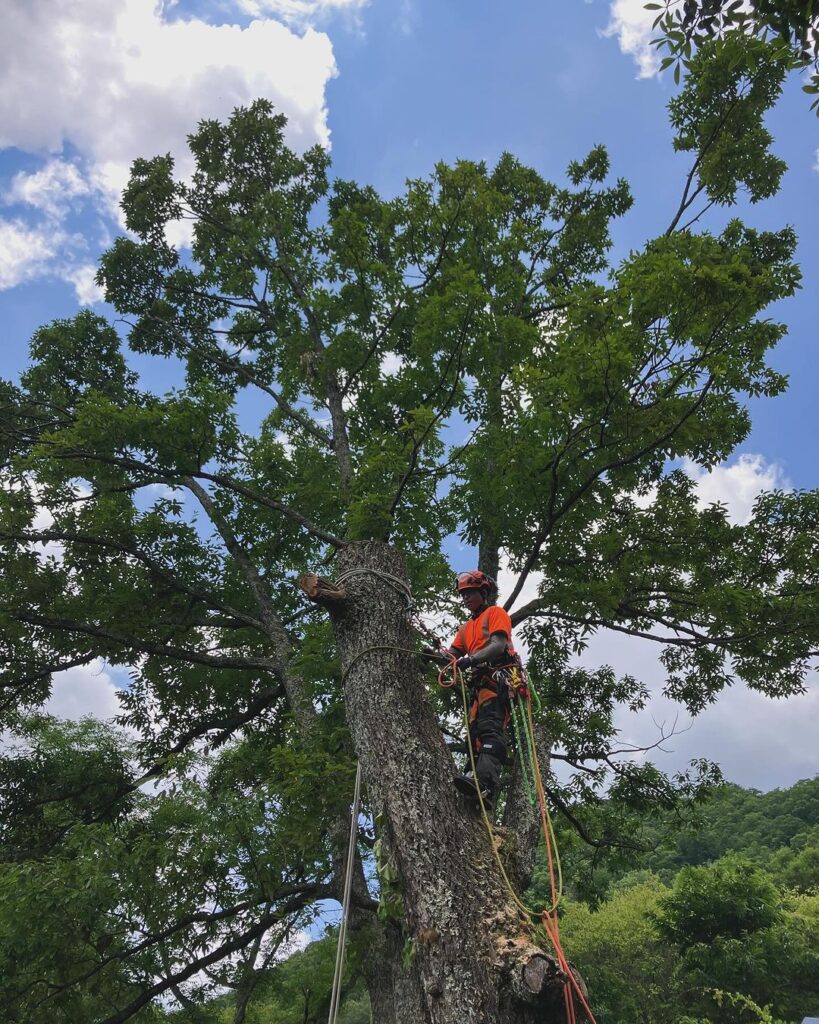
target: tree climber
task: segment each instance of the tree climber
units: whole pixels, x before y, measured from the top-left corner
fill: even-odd
[[[453,779],[456,788],[477,801],[479,792],[485,803],[492,803],[499,789],[501,769],[506,760],[507,750],[505,731],[509,721],[509,702],[505,680],[495,679],[495,668],[509,664],[515,657],[511,636],[512,622],[505,609],[493,603],[498,591],[495,581],[480,570],[459,573],[455,587],[471,617],[461,626],[446,653],[455,658],[458,669],[464,672],[471,670],[469,682],[471,701],[469,716],[469,738],[476,764],[474,778],[469,758],[465,771]]]

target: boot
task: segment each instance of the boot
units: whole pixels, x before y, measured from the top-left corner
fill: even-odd
[[[494,788],[479,778],[477,782],[471,770],[467,770],[462,774],[454,777],[453,783],[457,789],[474,803],[475,807],[479,808],[481,799],[489,811],[492,807]]]

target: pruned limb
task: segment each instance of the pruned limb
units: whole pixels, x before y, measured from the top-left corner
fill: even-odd
[[[502,950],[510,995],[518,1005],[541,1008],[556,1006],[562,1004],[564,987],[568,980],[554,957],[525,938],[521,936],[515,939],[507,940],[506,948]]]
[[[310,601],[325,606],[336,606],[348,599],[344,586],[337,586],[330,581],[313,573],[306,573],[299,580],[299,586]]]
[[[528,1000],[537,998],[549,987],[549,983],[555,978],[558,971],[557,966],[553,958],[543,953],[535,953],[524,963],[520,972],[520,979],[521,993],[524,999]]]
[[[587,1021],[575,993],[578,989],[584,999],[588,1004],[588,990],[582,977],[573,964],[567,964],[572,976],[571,980],[565,971],[560,968],[555,958],[548,953],[538,950],[521,950],[521,956],[512,975],[512,990],[517,999],[525,1005],[540,1008],[562,1009],[568,985],[578,1021]],[[562,1020],[564,1015],[558,1011]]]

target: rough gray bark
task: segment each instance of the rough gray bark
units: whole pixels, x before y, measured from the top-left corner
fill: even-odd
[[[405,937],[412,945],[418,988],[410,984],[410,993],[420,991],[421,1008],[395,1005],[395,1020],[443,1024],[541,1024],[562,1021],[562,978],[551,957],[533,943],[530,924],[518,911],[500,879],[484,823],[467,808],[450,784],[455,768],[427,696],[402,595],[379,572],[406,579],[402,556],[387,544],[369,541],[350,545],[338,554],[338,575],[353,569],[368,570],[345,579],[346,600],[328,602],[343,670],[347,718],[372,805],[381,821],[401,879]],[[392,988],[396,1000],[403,998],[399,987]]]
[[[497,581],[500,565],[498,546],[493,537],[484,533],[479,544],[478,559],[478,568]]]
[[[358,934],[357,941],[367,950],[361,961],[361,968],[371,1004],[372,1021],[382,1024],[399,1024],[421,1022],[425,1020],[419,976],[414,964],[408,968],[403,965],[402,954],[405,940],[400,927],[393,922],[383,925],[377,921],[369,920],[367,928]]]

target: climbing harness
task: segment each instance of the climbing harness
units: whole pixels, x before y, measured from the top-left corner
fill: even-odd
[[[481,816],[486,827],[494,857],[511,898],[528,920],[538,917],[553,948],[558,965],[566,980],[563,990],[567,1024],[578,1024],[572,990],[580,1003],[590,1024],[596,1024],[595,1018],[567,960],[560,940],[557,910],[562,896],[563,885],[562,872],[553,825],[546,801],[534,734],[533,700],[534,688],[528,678],[520,660],[516,659],[514,666],[503,666],[498,673],[506,671],[508,675],[507,683],[514,708],[515,703],[524,705],[526,710],[518,709],[515,728],[521,728],[518,745],[527,750],[528,762],[522,765],[524,780],[529,769],[532,777],[528,782],[536,796],[547,855],[550,881],[551,905],[538,911],[526,906],[519,897],[505,869],[492,833],[492,826],[480,786],[476,787]],[[466,729],[469,733],[469,707],[466,683],[457,665],[457,658],[453,657],[450,662],[439,674],[439,684],[447,688],[460,685]],[[476,760],[472,742],[468,741],[468,747],[472,776],[477,780]],[[445,680],[446,672],[452,672],[451,683]],[[540,707],[539,698],[535,696],[535,704]],[[520,742],[521,735],[526,742]]]
[[[339,928],[334,975],[332,987],[328,1024],[336,1024],[340,1000],[340,994],[344,963],[346,938],[356,841],[357,827],[360,803],[361,779],[361,765],[358,761],[356,772],[353,803],[351,814],[350,832],[345,871],[341,920]]]

